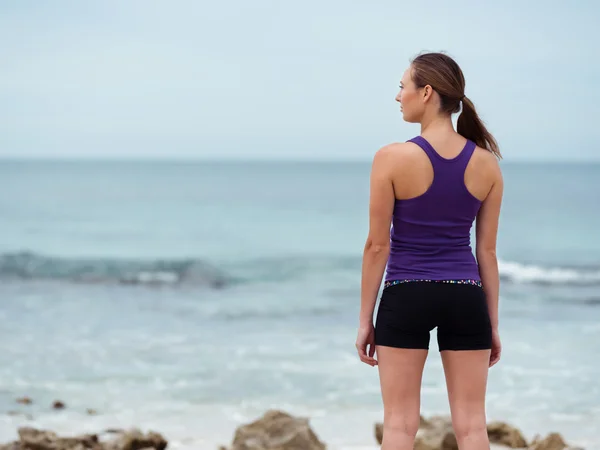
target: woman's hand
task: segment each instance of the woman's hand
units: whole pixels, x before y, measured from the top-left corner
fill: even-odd
[[[356,347],[361,361],[371,366],[377,365],[377,360],[373,358],[375,351],[374,326],[372,325],[360,326],[358,330],[358,334],[356,342]]]
[[[491,367],[497,363],[500,359],[501,353],[501,343],[498,329],[492,329],[492,346],[491,350],[489,367]]]

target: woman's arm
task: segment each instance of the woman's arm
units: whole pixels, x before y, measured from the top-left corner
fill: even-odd
[[[480,274],[487,300],[491,324],[494,331],[498,329],[499,272],[496,251],[496,247],[499,218],[503,194],[503,178],[497,161],[494,157],[494,165],[492,174],[494,178],[492,187],[487,197],[483,202],[477,217],[476,226],[476,255],[479,267]]]
[[[390,175],[392,163],[391,159],[394,146],[385,146],[375,154],[372,166],[370,180],[369,230],[363,253],[361,290],[360,327],[373,327],[373,316],[376,302],[390,250],[390,230],[394,206],[395,196],[392,180]]]

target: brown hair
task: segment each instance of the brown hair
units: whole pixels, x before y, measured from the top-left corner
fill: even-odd
[[[501,159],[501,154],[496,140],[486,128],[483,122],[479,117],[473,104],[465,95],[465,79],[462,71],[456,62],[450,57],[442,53],[425,53],[416,57],[412,62],[412,78],[416,85],[421,88],[429,84],[439,95],[441,100],[441,111],[450,114],[459,112],[462,100],[462,111],[458,118],[456,131],[464,137],[473,141],[479,146],[488,150]]]

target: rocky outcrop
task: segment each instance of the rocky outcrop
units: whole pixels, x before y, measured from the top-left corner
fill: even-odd
[[[269,410],[262,417],[255,421],[237,428],[230,450],[325,450],[326,446],[319,439],[310,426],[308,418],[296,417],[278,410]]]
[[[25,450],[73,450],[78,449],[102,450],[105,448],[99,443],[97,435],[85,435],[74,437],[60,437],[55,433],[50,431],[40,430],[28,427],[23,427],[18,430],[19,437],[19,441],[11,444],[7,447],[0,447],[2,450],[14,448]]]
[[[28,427],[23,427],[18,430],[19,440],[10,444],[0,445],[0,450],[164,450],[167,446],[167,442],[160,434],[151,432],[145,435],[140,430],[133,430],[122,433],[113,440],[106,442],[101,442],[97,434],[89,434],[72,437],[60,437],[52,431],[40,430]]]
[[[539,436],[535,438],[527,450],[562,450],[569,449],[568,445],[560,434],[556,433],[550,433],[547,437],[543,439]]]
[[[489,439],[494,448],[530,450],[583,450],[568,446],[560,434],[552,433],[545,438],[537,437],[529,444],[519,429],[509,424],[502,422],[490,422],[487,427]],[[450,417],[440,416],[435,416],[428,419],[421,417],[420,425],[415,439],[414,450],[459,450]],[[383,427],[381,423],[375,423],[375,436],[378,443],[382,444],[383,434]]]
[[[487,425],[488,434],[490,442],[512,448],[524,448],[528,445],[526,440],[520,430],[506,423],[495,421],[497,422],[492,422]]]
[[[426,419],[421,415],[419,429],[415,439],[414,450],[458,450],[458,447],[455,435],[453,431],[450,418],[440,416],[436,416]],[[375,425],[375,433],[377,441],[381,446],[383,436],[383,426],[380,422]]]
[[[161,434],[153,432],[144,433],[139,430],[106,429],[100,434],[87,434],[71,437],[61,437],[52,431],[40,430],[29,427],[22,427],[18,429],[19,440],[5,445],[0,445],[0,450],[165,450],[169,444]],[[318,437],[309,425],[309,419],[302,417],[296,417],[280,410],[269,410],[261,418],[236,428],[231,447],[222,446],[218,450],[325,450],[326,446]],[[520,430],[509,424],[502,422],[490,422],[487,427],[488,435],[493,449],[498,450],[518,449],[523,450],[584,450],[569,446],[559,433],[551,433],[544,438],[537,436],[529,444]],[[457,442],[449,416],[435,416],[428,418],[421,416],[419,428],[415,439],[414,450],[458,450]],[[375,423],[375,438],[381,445],[384,431],[382,423]],[[8,411],[9,415],[22,415],[20,411]],[[97,413],[91,409],[86,412],[91,415]]]
[[[139,430],[134,429],[121,434],[114,440],[104,446],[106,450],[138,450],[147,449],[164,450],[168,444],[164,437],[158,433],[151,432],[144,434]]]
[[[420,426],[415,439],[414,450],[458,450],[458,444],[452,426],[450,418],[437,416],[429,419]]]

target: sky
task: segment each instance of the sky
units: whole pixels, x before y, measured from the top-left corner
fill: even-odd
[[[424,51],[445,51],[461,65],[466,78],[466,93],[498,141],[505,160],[600,160],[600,58],[600,4],[596,0],[564,1],[462,1],[432,0],[428,2],[312,0],[297,2],[277,0],[163,0],[101,0],[85,2],[78,0],[9,0],[0,2],[0,158],[298,159],[370,160],[377,149],[389,143],[405,141],[420,133],[419,125],[403,123],[395,98],[400,78],[413,57]]]

